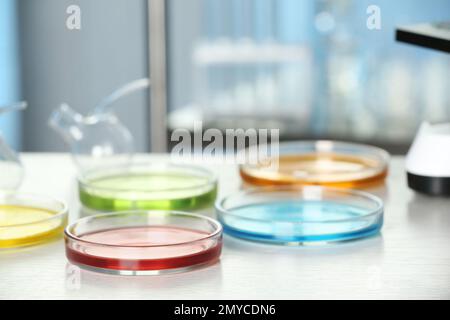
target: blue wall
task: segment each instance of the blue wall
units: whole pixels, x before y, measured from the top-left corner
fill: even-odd
[[[20,100],[20,91],[19,52],[18,47],[17,0],[1,0],[0,3],[0,106],[6,105]],[[20,121],[21,117],[20,113],[16,113],[0,115],[0,130],[3,136],[12,147],[17,150],[21,150],[21,134]]]

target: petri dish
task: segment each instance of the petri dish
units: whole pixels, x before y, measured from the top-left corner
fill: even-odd
[[[167,164],[158,164],[141,163],[132,165],[111,167],[86,171],[79,179],[79,195],[81,203],[86,207],[98,211],[103,211],[152,210],[172,210],[193,211],[213,206],[217,192],[217,180],[214,174],[208,170],[194,166]]]
[[[21,247],[34,245],[49,241],[62,235],[64,229],[67,223],[67,217],[68,211],[67,207],[63,202],[50,198],[40,196],[21,194],[7,194],[0,196],[0,249]]]
[[[101,214],[80,219],[75,223],[66,228],[65,234],[66,250],[66,256],[70,262],[83,268],[100,272],[125,275],[134,275],[159,274],[185,271],[202,266],[212,264],[220,258],[222,244],[222,227],[217,221],[201,215],[172,211],[130,211]]]
[[[253,185],[318,185],[356,189],[368,187],[382,183],[387,175],[389,159],[389,154],[381,148],[360,144],[332,141],[304,141],[300,142],[280,143],[278,154],[253,164],[248,164],[240,166],[240,173],[243,180]]]
[[[379,198],[364,192],[338,188],[331,188],[319,186],[305,186],[301,187],[263,187],[247,190],[231,195],[216,203],[216,210],[219,220],[223,225],[224,231],[229,235],[244,239],[279,244],[294,245],[327,243],[358,239],[374,235],[380,231],[383,223],[383,203]]]

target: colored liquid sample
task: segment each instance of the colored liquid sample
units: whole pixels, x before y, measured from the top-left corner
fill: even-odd
[[[387,174],[387,169],[377,160],[372,158],[360,156],[353,156],[329,153],[313,153],[315,154],[295,155],[280,155],[278,162],[278,167],[276,170],[268,168],[270,163],[265,165],[247,166],[242,167],[240,172],[243,179],[251,184],[260,185],[320,185],[351,188],[369,186],[383,181]]]
[[[143,173],[141,174],[126,174],[105,176],[90,180],[84,184],[80,184],[80,200],[86,207],[104,211],[108,210],[115,211],[134,209],[179,210],[188,210],[199,209],[210,206],[214,203],[217,192],[216,184],[211,182],[207,177],[190,175],[162,173]]]
[[[10,248],[20,246],[31,245],[39,243],[61,235],[66,223],[65,218],[55,218],[56,212],[44,209],[24,206],[10,205],[0,205],[0,248]]]
[[[219,258],[221,251],[221,239],[204,239],[209,233],[191,229],[167,226],[145,226],[143,227],[131,227],[105,230],[84,235],[77,237],[82,240],[76,243],[66,239],[66,253],[68,258],[72,263],[96,268],[118,270],[138,271],[175,269],[213,262]],[[91,243],[81,242],[84,240]]]
[[[376,233],[381,228],[382,220],[381,215],[369,215],[368,209],[336,202],[316,201],[296,201],[288,200],[265,203],[261,203],[243,206],[232,209],[229,214],[224,214],[218,217],[224,225],[224,230],[232,235],[253,240],[283,242],[335,241],[347,240],[371,235]]]

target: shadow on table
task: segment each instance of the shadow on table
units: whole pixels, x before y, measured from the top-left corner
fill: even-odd
[[[94,215],[108,213],[106,212],[96,211],[94,210],[80,205],[78,212],[77,220],[78,219],[92,216]],[[203,208],[199,210],[195,211],[191,211],[194,213],[203,215],[211,218],[215,218],[216,217],[214,208],[213,207],[209,207],[207,208]],[[139,211],[147,211],[144,209],[136,209]],[[126,211],[134,211],[132,210],[123,210]]]
[[[79,293],[83,293],[98,289],[114,290],[114,292],[144,290],[148,293],[148,290],[158,290],[158,292],[177,289],[189,290],[190,287],[196,287],[200,284],[206,286],[220,288],[222,281],[222,269],[220,260],[211,265],[206,265],[189,271],[171,274],[151,275],[128,276],[107,274],[86,270],[69,263],[66,266],[66,289],[70,292]],[[142,298],[152,298],[148,296]]]
[[[16,258],[27,258],[31,259],[37,256],[41,257],[48,254],[49,255],[56,250],[60,250],[63,245],[63,234],[55,237],[45,242],[38,244],[22,247],[14,248],[10,248],[0,249],[0,258],[4,257],[9,259]]]
[[[242,252],[249,254],[265,255],[275,257],[278,255],[302,255],[310,257],[311,256],[328,256],[356,254],[369,250],[372,254],[377,253],[382,256],[384,245],[382,233],[374,236],[363,239],[333,243],[325,243],[311,244],[299,246],[287,246],[256,242],[230,237],[232,236],[225,235],[224,247],[227,250]]]
[[[383,200],[385,202],[389,201],[390,190],[388,184],[385,182],[367,188],[361,189],[360,190],[371,194],[377,196]],[[250,190],[259,187],[250,184],[246,182],[242,181],[240,185],[238,190],[234,190],[234,192],[237,192],[246,190]],[[300,188],[303,186],[292,186],[292,188]],[[291,186],[287,186],[285,187],[289,187]]]
[[[443,225],[450,225],[450,198],[429,196],[415,193],[408,204],[408,221],[413,224],[422,227],[420,228],[435,227],[441,229]]]

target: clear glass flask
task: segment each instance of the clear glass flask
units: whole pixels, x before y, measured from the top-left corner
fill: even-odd
[[[14,191],[18,188],[22,181],[24,174],[24,170],[19,158],[18,154],[9,146],[2,136],[0,131],[0,193],[9,193]],[[4,107],[0,107],[0,116],[5,113],[10,112],[22,110],[26,108],[27,104],[26,102],[20,102]]]
[[[131,160],[134,150],[134,143],[132,135],[126,126],[120,121],[111,108],[111,105],[117,100],[135,91],[144,89],[149,87],[150,83],[148,78],[133,81],[121,87],[106,97],[86,116],[80,114],[64,103],[59,108],[54,111],[49,120],[49,125],[61,135],[70,148],[74,161],[78,168],[79,172],[85,172],[92,169],[103,167],[108,167],[122,165],[127,165]]]

